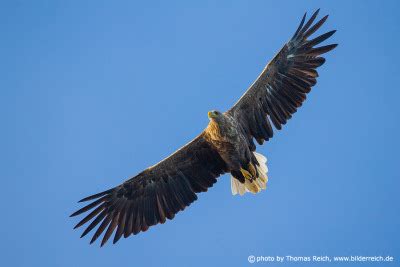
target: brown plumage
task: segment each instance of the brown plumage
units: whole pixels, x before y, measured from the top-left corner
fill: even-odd
[[[217,177],[229,171],[232,175],[232,192],[242,194],[247,191],[256,193],[265,188],[267,180],[265,158],[255,151],[254,139],[260,144],[273,136],[272,123],[278,130],[286,123],[302,104],[318,76],[316,69],[324,63],[325,59],[319,55],[334,49],[337,44],[315,47],[331,36],[335,31],[328,32],[313,39],[308,39],[326,21],[327,15],[312,26],[319,11],[318,9],[305,24],[305,14],[294,35],[266,67],[257,79],[235,105],[225,113],[214,111],[209,112],[210,122],[206,129],[192,141],[159,163],[143,171],[115,188],[84,198],[79,202],[93,201],[70,216],[74,216],[91,211],[74,228],[80,227],[92,220],[83,233],[81,238],[97,227],[90,243],[92,243],[104,232],[101,244],[103,246],[115,231],[113,242],[117,242],[122,236],[126,237],[146,230],[151,226],[174,218],[175,214],[184,209],[197,199],[196,193],[205,192],[216,182]]]

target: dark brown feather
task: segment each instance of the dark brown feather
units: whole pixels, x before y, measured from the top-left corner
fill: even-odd
[[[307,30],[312,24],[317,16],[320,10],[321,9],[317,9],[310,18],[301,30],[299,34],[299,37],[300,35],[302,39],[305,39],[305,35],[304,34]]]
[[[83,213],[95,207],[101,203],[103,203],[108,197],[109,196],[105,196],[87,205],[70,215],[70,217],[73,217]]]
[[[104,201],[101,205],[94,210],[88,215],[77,224],[74,228],[75,229],[81,226],[90,220],[95,216],[101,212],[106,206],[106,204]]]
[[[99,227],[96,231],[91,240],[90,243],[91,244],[98,238],[109,224],[111,222],[113,215],[113,213],[109,214],[108,214],[104,220],[102,222]]]
[[[126,218],[128,215],[126,210],[125,209],[121,211],[121,215],[119,216],[118,227],[115,234],[113,241],[114,244],[121,238],[124,232],[125,226]]]
[[[307,44],[304,44],[308,46],[308,47],[312,47],[319,44],[327,39],[333,35],[336,31],[337,30],[332,30],[313,39],[305,43]]]
[[[328,45],[316,48],[310,49],[306,54],[310,56],[318,56],[320,55],[328,52],[335,48],[338,45],[336,44],[330,44],[332,45]]]
[[[103,237],[101,244],[102,247],[108,240],[112,234],[114,230],[118,224],[118,219],[120,215],[120,214],[119,210],[118,213],[116,210],[115,214],[112,219],[111,223],[110,223],[108,228],[106,232]]]
[[[102,221],[107,214],[107,209],[105,209],[94,219],[84,231],[81,236],[81,238],[85,236],[88,233]]]
[[[317,30],[321,27],[328,17],[328,15],[325,16],[315,24],[308,30],[304,33],[303,38],[308,38],[310,36]]]

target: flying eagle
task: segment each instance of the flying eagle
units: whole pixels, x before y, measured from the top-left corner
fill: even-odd
[[[231,193],[242,195],[246,192],[257,193],[266,188],[267,178],[266,157],[256,152],[255,140],[259,145],[273,137],[272,123],[278,131],[292,116],[302,104],[318,76],[316,69],[326,62],[321,55],[335,48],[337,44],[314,47],[334,35],[335,29],[312,39],[308,38],[327,20],[328,14],[313,25],[319,11],[318,9],[305,24],[306,13],[293,36],[265,68],[256,80],[234,106],[224,113],[214,110],[208,112],[209,123],[203,132],[193,140],[159,163],[148,168],[114,188],[86,197],[78,202],[93,201],[70,216],[76,216],[91,210],[74,228],[78,228],[93,219],[84,231],[81,238],[97,227],[90,243],[92,243],[106,230],[101,243],[102,247],[116,229],[113,243],[118,241],[122,236],[126,237],[146,231],[149,227],[173,219],[176,214],[197,199],[197,193],[205,192],[216,182],[218,177],[225,173],[231,173]]]

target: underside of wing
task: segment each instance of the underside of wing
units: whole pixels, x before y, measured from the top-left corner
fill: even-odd
[[[260,144],[272,137],[273,135],[272,123],[278,131],[292,116],[302,104],[305,100],[312,87],[316,84],[318,75],[317,68],[324,64],[325,60],[321,55],[335,48],[338,44],[333,44],[317,47],[316,46],[330,37],[336,32],[334,30],[310,39],[310,36],[318,30],[328,17],[327,15],[313,25],[319,11],[318,9],[305,24],[306,15],[304,15],[300,24],[294,35],[266,67],[258,78],[229,112],[232,115],[238,120],[246,133],[252,150],[256,150],[253,138]]]
[[[104,245],[115,230],[114,243],[118,241],[122,236],[126,237],[147,230],[150,226],[163,223],[168,219],[173,219],[176,213],[184,209],[197,199],[196,193],[204,192],[216,182],[216,178],[225,172],[226,167],[224,162],[217,153],[201,135],[191,142],[164,160],[154,166],[149,168],[115,188],[84,198],[79,202],[93,201],[70,216],[76,216],[86,212],[90,212],[74,228],[80,227],[92,220],[83,233],[81,238],[96,228],[90,243],[92,243],[105,231],[101,244]]]

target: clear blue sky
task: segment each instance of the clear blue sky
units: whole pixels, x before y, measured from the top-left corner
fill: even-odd
[[[0,252],[3,266],[211,266],[215,265],[246,266],[248,255],[391,255],[400,260],[399,229],[400,222],[399,119],[399,48],[400,6],[397,1],[285,1],[278,4],[272,1],[201,1],[137,3],[125,1],[2,1],[0,5],[0,74],[2,204]],[[112,187],[166,156],[198,134],[208,124],[207,111],[211,109],[226,110],[236,101],[257,76],[268,61],[292,35],[305,11],[311,12],[318,8],[330,17],[321,32],[338,29],[332,40],[340,46],[327,56],[327,63],[321,68],[318,83],[301,109],[273,139],[258,150],[269,158],[269,189],[256,196],[232,197],[228,175],[221,177],[216,185],[185,211],[178,214],[174,220],[112,246],[88,245],[89,238],[79,239],[81,231],[71,230],[78,220],[67,217],[80,206],[75,202],[84,196]]]

